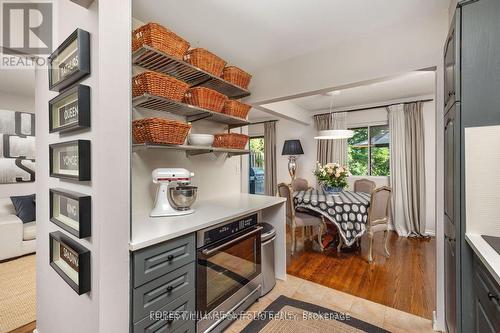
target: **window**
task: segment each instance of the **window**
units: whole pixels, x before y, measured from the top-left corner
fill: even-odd
[[[252,137],[249,141],[250,152],[249,163],[249,193],[254,194],[265,194],[265,181],[264,160],[265,156],[264,151],[264,137]]]
[[[382,126],[372,126],[356,128],[351,128],[354,132],[354,136],[348,140],[348,164],[351,174],[355,176],[389,176],[390,172],[389,128],[386,124]]]

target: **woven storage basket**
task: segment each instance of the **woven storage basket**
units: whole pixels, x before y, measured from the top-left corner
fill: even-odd
[[[133,77],[132,82],[132,87],[133,97],[142,95],[146,93],[151,95],[163,97],[176,101],[181,101],[189,88],[188,84],[172,77],[163,74],[147,71],[149,72],[144,72]]]
[[[248,141],[249,136],[243,134],[233,133],[223,133],[221,134],[215,134],[214,137],[213,147],[219,147],[237,149],[244,149]]]
[[[184,58],[187,62],[194,66],[206,71],[216,76],[221,76],[224,68],[227,62],[209,51],[205,49],[201,48],[196,48],[188,51]]]
[[[149,23],[140,27],[132,32],[132,51],[139,49],[142,45],[147,45],[168,55],[182,60],[190,46],[190,43],[180,37],[171,31],[159,24],[155,23]]]
[[[249,112],[251,108],[251,106],[240,102],[235,100],[231,100],[227,99],[225,103],[223,108],[222,113],[237,117],[239,118],[246,119]]]
[[[246,72],[235,66],[228,66],[223,69],[223,71],[222,78],[227,81],[236,85],[242,88],[247,89],[251,80],[252,76]]]
[[[178,145],[184,144],[186,138],[191,127],[191,125],[176,121],[159,118],[144,118],[146,119],[134,120],[132,124],[132,130],[134,138],[137,143],[175,144]]]
[[[211,110],[215,112],[221,112],[228,97],[214,90],[204,87],[197,87],[187,90],[189,91],[185,94],[184,101],[189,104],[205,109]]]

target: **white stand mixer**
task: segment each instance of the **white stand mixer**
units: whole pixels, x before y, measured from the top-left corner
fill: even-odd
[[[154,183],[159,185],[155,200],[154,207],[150,214],[151,217],[177,216],[190,214],[195,211],[189,207],[195,202],[197,192],[197,188],[193,186],[186,186],[191,183],[191,179],[195,174],[183,168],[159,168],[152,171],[153,184]]]

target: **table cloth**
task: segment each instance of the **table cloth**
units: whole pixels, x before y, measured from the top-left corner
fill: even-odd
[[[351,246],[360,237],[365,233],[368,219],[368,209],[371,197],[369,193],[360,192],[344,191],[337,195],[328,194],[321,189],[308,189],[310,190],[294,192],[293,197],[295,208],[301,207],[315,211],[321,214],[334,224],[338,229],[341,236],[346,245]]]

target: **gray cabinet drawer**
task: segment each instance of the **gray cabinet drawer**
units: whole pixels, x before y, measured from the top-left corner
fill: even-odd
[[[134,252],[133,262],[134,288],[142,285],[191,262],[195,260],[195,233],[184,236]]]
[[[487,270],[482,263],[479,258],[475,257],[475,268],[474,281],[476,297],[476,315],[480,317],[482,316],[488,319],[487,324],[493,328],[495,332],[500,332],[500,287],[496,282],[496,281]],[[477,324],[481,324],[478,318],[477,320]],[[478,332],[482,332],[479,329],[480,325],[478,325]]]
[[[177,329],[181,329],[184,325],[195,324],[195,291],[191,289],[191,291],[183,295],[167,305],[151,314],[146,318],[133,325],[133,333],[164,333],[177,332]]]
[[[190,322],[185,324],[174,331],[173,333],[196,333],[196,324],[194,320]]]
[[[166,305],[195,287],[195,264],[191,263],[160,277],[133,290],[133,321],[135,322],[147,316],[149,316],[150,312],[158,309]]]

